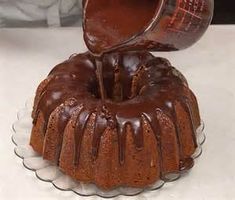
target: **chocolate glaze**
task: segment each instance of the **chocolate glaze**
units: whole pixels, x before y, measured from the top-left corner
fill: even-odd
[[[74,150],[75,150],[74,159],[74,164],[77,165],[79,161],[80,153],[79,154],[81,147],[81,142],[83,137],[84,129],[85,129],[90,116],[92,114],[83,107],[80,112],[76,120],[76,124],[74,136],[75,141],[75,145]]]
[[[88,121],[91,115],[95,115],[92,148],[91,152],[94,159],[98,157],[98,151],[101,137],[106,128],[115,129],[118,135],[119,156],[120,164],[125,162],[126,129],[128,125],[131,128],[136,148],[140,150],[143,148],[143,120],[148,122],[152,128],[157,140],[159,154],[161,158],[161,128],[158,121],[161,113],[166,114],[173,122],[177,134],[179,149],[181,148],[179,131],[175,106],[176,101],[180,102],[192,123],[191,127],[195,146],[197,145],[195,137],[195,126],[192,114],[190,102],[187,98],[188,92],[191,93],[183,76],[174,68],[170,64],[166,59],[155,57],[147,52],[128,52],[124,53],[116,53],[106,54],[102,57],[104,86],[107,95],[105,101],[100,98],[99,85],[96,74],[96,64],[95,57],[89,53],[79,54],[60,64],[53,69],[48,76],[48,82],[41,93],[37,104],[35,107],[35,113],[42,113],[45,121],[45,127],[47,127],[51,113],[60,105],[63,109],[60,110],[58,120],[58,128],[61,136],[56,158],[58,161],[61,148],[63,135],[65,127],[75,110],[79,109],[74,130],[75,145],[74,147],[75,151],[74,164],[78,166],[81,146],[81,141]],[[188,168],[191,164],[180,151],[181,169]],[[34,115],[34,123],[38,122],[37,121],[38,114]],[[160,168],[162,168],[161,162],[159,162]]]

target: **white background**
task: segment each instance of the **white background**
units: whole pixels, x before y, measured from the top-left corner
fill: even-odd
[[[235,26],[211,26],[208,31],[198,43],[192,47],[183,51],[167,53],[156,53],[156,55],[167,57],[187,78],[191,87],[196,94],[200,103],[201,113],[206,125],[206,132],[207,138],[206,142],[203,146],[203,155],[196,161],[196,165],[188,175],[175,182],[167,184],[159,191],[146,193],[138,197],[130,198],[144,200],[148,199],[181,200],[230,200],[235,199],[235,92]],[[77,196],[70,192],[62,192],[54,188],[51,184],[40,181],[35,177],[33,172],[25,169],[21,163],[21,159],[18,158],[13,154],[14,146],[11,141],[11,126],[15,119],[17,111],[24,106],[25,101],[30,97],[34,95],[35,90],[40,81],[45,78],[47,74],[54,65],[68,58],[70,54],[77,52],[82,52],[86,50],[83,41],[81,28],[67,28],[65,29],[0,29],[0,200],[11,199],[17,200],[20,199],[59,199],[84,199],[84,197]],[[99,199],[97,196],[90,199]]]

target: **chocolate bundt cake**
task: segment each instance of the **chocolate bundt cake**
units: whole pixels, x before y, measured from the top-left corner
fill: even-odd
[[[105,102],[101,101],[96,72],[95,58],[89,53],[80,54],[73,56],[68,60],[56,66],[39,86],[37,90],[32,114],[33,120],[33,126],[30,143],[34,150],[42,155],[44,159],[51,161],[60,167],[62,171],[77,180],[88,183],[95,183],[98,187],[108,190],[120,186],[136,187],[141,188],[154,183],[158,180],[168,180],[172,174],[177,174],[192,167],[194,162],[192,156],[197,148],[196,131],[200,124],[200,117],[196,98],[189,88],[185,78],[165,59],[154,56],[147,52],[106,53],[102,58],[104,86],[106,94]]]

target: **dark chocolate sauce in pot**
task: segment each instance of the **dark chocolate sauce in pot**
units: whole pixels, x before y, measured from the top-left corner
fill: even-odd
[[[130,0],[98,0],[86,0],[84,8],[84,20],[83,24],[85,41],[88,48],[93,54],[101,54],[105,52],[116,51],[134,51],[138,50],[161,51],[169,51],[187,48],[197,42],[207,29],[211,21],[213,13],[213,0]]]
[[[100,1],[93,0],[88,1],[84,11],[84,36],[86,44],[91,52],[98,54],[109,51],[112,48],[121,44],[143,30],[149,23],[154,16],[155,11],[159,0],[119,0],[98,0]]]

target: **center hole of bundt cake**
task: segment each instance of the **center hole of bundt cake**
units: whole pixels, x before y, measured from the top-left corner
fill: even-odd
[[[143,79],[144,67],[141,66],[135,73],[122,73],[120,69],[116,68],[115,69],[112,73],[108,72],[103,72],[103,81],[106,99],[108,99],[115,102],[122,102],[135,98],[141,94],[145,84],[144,83]],[[100,99],[101,99],[101,93],[99,85],[98,76],[95,81],[91,84],[89,90],[95,98]]]

